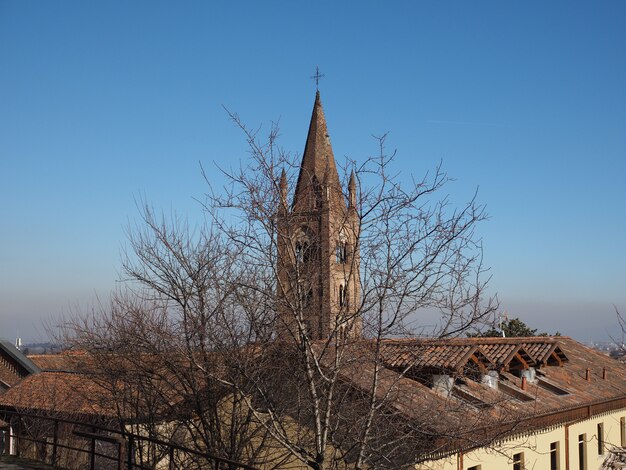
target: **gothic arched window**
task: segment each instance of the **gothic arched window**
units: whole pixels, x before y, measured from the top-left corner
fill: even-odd
[[[341,264],[345,264],[347,261],[347,246],[346,242],[341,241],[337,243],[336,248],[336,263]]]
[[[311,246],[309,242],[308,227],[302,227],[296,239],[294,250],[295,252],[295,258],[297,263],[304,263],[308,262],[311,257]]]
[[[308,259],[307,252],[308,254],[308,243],[305,241],[297,241],[295,247],[295,252],[296,262],[298,263],[302,263],[307,261]]]

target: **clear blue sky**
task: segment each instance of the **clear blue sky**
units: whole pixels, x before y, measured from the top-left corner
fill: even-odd
[[[315,87],[309,78],[317,64],[326,76],[320,87],[336,156],[360,159],[376,151],[371,135],[390,131],[389,145],[398,150],[398,170],[421,175],[442,159],[445,169],[458,180],[449,191],[458,203],[470,197],[476,187],[492,218],[480,227],[487,264],[492,267],[491,291],[498,292],[504,310],[538,328],[568,334],[582,340],[606,338],[616,328],[613,305],[626,309],[626,1],[500,2],[159,2],[155,1],[57,2],[0,1],[0,336],[12,338],[18,333],[27,340],[43,339],[41,318],[57,318],[76,304],[90,305],[96,293],[104,299],[118,277],[119,251],[125,240],[124,227],[136,217],[135,199],[144,197],[156,207],[200,220],[201,210],[193,198],[201,198],[205,189],[198,163],[228,165],[246,157],[244,141],[222,110],[223,104],[254,126],[280,118],[283,147],[302,153]]]

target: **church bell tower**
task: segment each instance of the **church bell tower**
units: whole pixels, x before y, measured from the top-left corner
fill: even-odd
[[[281,203],[278,215],[277,255],[277,334],[279,339],[298,338],[305,335],[312,339],[325,339],[335,336],[343,338],[352,338],[361,336],[361,320],[358,315],[360,301],[359,248],[359,219],[356,206],[357,192],[355,177],[351,174],[346,194],[342,190],[335,162],[319,92],[317,90],[306,143],[292,203],[287,202],[288,186],[284,170],[280,181]]]

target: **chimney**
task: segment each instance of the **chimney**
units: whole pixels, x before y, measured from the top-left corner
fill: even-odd
[[[446,397],[450,395],[454,386],[454,379],[452,376],[445,374],[433,374],[433,385],[432,389],[436,392]]]
[[[586,379],[589,383],[591,381],[591,377],[590,368],[587,368],[586,371]]]
[[[526,376],[523,376],[521,382],[521,388],[522,390],[526,390],[527,388],[527,380]]]
[[[606,367],[603,367],[602,375],[602,379],[605,380],[607,379],[607,371]]]
[[[490,371],[486,374],[483,374],[481,378],[481,383],[485,384],[489,387],[494,389],[498,389],[498,375],[497,371]]]
[[[22,346],[22,341],[20,337],[17,337],[15,343],[15,345],[16,349],[21,350]]]
[[[526,378],[527,382],[530,383],[535,383],[536,381],[536,369],[533,367],[528,367],[530,368],[521,371],[521,376]]]

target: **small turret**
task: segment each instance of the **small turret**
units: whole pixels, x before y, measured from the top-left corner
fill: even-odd
[[[287,202],[288,186],[286,173],[283,167],[281,174],[279,185],[280,194],[281,202],[281,210],[287,210]]]
[[[356,208],[356,183],[355,178],[354,171],[352,171],[350,177],[348,185],[349,199],[349,208]]]

